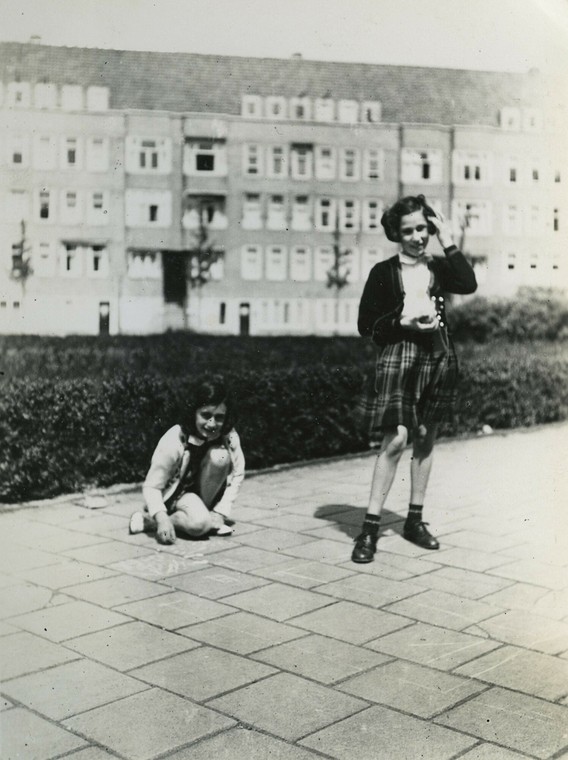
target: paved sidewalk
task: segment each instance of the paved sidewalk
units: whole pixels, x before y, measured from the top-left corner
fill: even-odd
[[[97,760],[101,758],[202,760],[300,760],[321,757],[349,760],[512,760],[516,758],[568,758],[568,680],[567,424],[438,445],[426,515],[443,546],[437,553],[420,550],[400,537],[408,490],[408,451],[388,503],[376,561],[366,566],[349,562],[352,542],[364,515],[373,461],[369,456],[263,474],[246,480],[237,505],[235,536],[158,547],[152,537],[127,535],[128,516],[141,502],[137,491],[52,502],[0,514],[0,591],[1,757],[5,760]]]

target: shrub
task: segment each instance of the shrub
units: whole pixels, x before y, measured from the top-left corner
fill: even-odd
[[[517,342],[531,340],[555,340],[568,338],[568,303],[565,297],[559,292],[548,289],[522,288],[514,299],[476,297],[460,305],[449,307],[449,320],[454,338],[458,341],[471,340],[483,342],[499,339],[504,339]]]
[[[88,488],[143,480],[155,442],[169,426],[180,420],[184,403],[191,389],[188,377],[161,377],[128,373],[109,380],[90,378],[54,382],[48,379],[6,381],[0,401],[0,502],[47,497]],[[373,371],[371,363],[329,366],[319,363],[306,368],[243,370],[235,374],[231,387],[238,401],[237,421],[249,469],[281,463],[366,450],[368,442],[360,435],[352,409],[365,371]],[[462,364],[461,392],[454,421],[444,426],[442,434],[455,435],[479,430],[483,424],[504,428],[555,421],[568,417],[568,356],[552,351],[493,353],[487,350],[470,354]]]

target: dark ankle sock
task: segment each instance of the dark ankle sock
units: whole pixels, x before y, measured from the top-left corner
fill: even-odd
[[[376,515],[366,514],[363,525],[368,527],[375,526],[380,526],[381,517]]]
[[[422,518],[423,505],[418,505],[410,503],[409,506],[409,510],[407,518],[407,522],[421,522]]]

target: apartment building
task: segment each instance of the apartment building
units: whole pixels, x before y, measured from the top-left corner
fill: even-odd
[[[46,334],[157,333],[174,328],[233,334],[355,334],[357,303],[370,267],[397,251],[384,235],[379,221],[384,207],[402,194],[424,193],[431,204],[453,219],[457,238],[475,263],[481,293],[511,295],[522,285],[567,288],[567,186],[565,86],[533,72],[526,75],[323,62],[113,51],[0,42],[0,332]],[[194,254],[200,234],[216,255],[203,287],[194,287]],[[340,289],[328,286],[328,275],[339,249],[346,285]]]

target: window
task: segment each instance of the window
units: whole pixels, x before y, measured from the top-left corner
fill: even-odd
[[[287,255],[286,248],[281,245],[272,245],[267,247],[266,252],[266,277],[268,280],[283,281],[287,279]]]
[[[34,275],[40,277],[51,277],[55,275],[55,264],[54,247],[53,243],[47,242],[38,242],[34,248],[33,265]]]
[[[159,254],[155,252],[145,251],[129,251],[127,261],[127,274],[130,279],[149,279],[162,280],[162,275],[161,266]]]
[[[297,143],[292,145],[291,150],[291,174],[294,179],[311,179],[313,172],[313,145],[309,144],[301,144]]]
[[[362,279],[366,279],[370,271],[375,264],[379,262],[381,255],[379,248],[364,248],[361,252],[361,275]]]
[[[26,168],[29,164],[29,146],[27,138],[15,135],[9,137],[7,141],[7,162],[11,167]]]
[[[541,178],[541,163],[539,159],[533,159],[528,162],[530,167],[529,172],[530,181],[534,184],[538,183]]]
[[[72,225],[79,224],[82,220],[82,213],[81,200],[78,191],[74,190],[62,190],[60,197],[60,220],[62,224]]]
[[[61,89],[61,106],[63,110],[71,111],[76,110],[82,110],[84,106],[84,96],[82,87],[79,85],[63,85]]]
[[[78,246],[76,243],[63,243],[60,264],[60,272],[63,277],[78,277],[82,275],[83,255],[83,248]]]
[[[225,303],[224,301],[219,303],[219,311],[218,322],[221,326],[226,324],[226,301]]]
[[[333,122],[335,118],[335,101],[331,98],[328,97],[324,98],[316,98],[314,106],[314,117],[316,121]]]
[[[357,101],[351,100],[338,100],[338,121],[342,123],[355,123],[358,121],[359,105]]]
[[[36,196],[37,208],[36,219],[41,222],[52,222],[54,215],[52,192],[46,189],[41,189]]]
[[[258,280],[262,279],[262,251],[260,246],[256,245],[245,245],[241,251],[241,278],[245,280]]]
[[[523,109],[522,116],[523,130],[527,132],[540,132],[543,128],[543,120],[542,113],[537,109],[531,108]]]
[[[559,170],[555,170],[554,173],[554,182],[556,183],[560,183],[561,181],[561,171]]]
[[[242,100],[241,115],[247,117],[262,117],[262,98],[258,95],[243,95]]]
[[[291,225],[293,230],[300,231],[306,231],[312,229],[311,212],[311,204],[308,196],[302,195],[298,195],[293,197],[292,214],[292,220]]]
[[[92,191],[88,194],[87,203],[87,224],[94,226],[101,226],[109,224],[109,200],[107,191]],[[127,197],[130,192],[135,193],[139,192],[143,193],[146,191],[127,191]],[[127,219],[129,218],[128,205],[127,201]]]
[[[245,144],[243,147],[243,170],[245,175],[250,176],[262,176],[263,169],[262,164],[262,153],[258,144]]]
[[[377,101],[364,101],[361,106],[361,121],[368,123],[376,123],[381,121],[381,103]]]
[[[559,209],[554,207],[553,212],[552,228],[554,232],[558,232],[560,228],[559,217]]]
[[[384,153],[382,149],[374,148],[365,149],[364,157],[363,180],[374,181],[381,180],[383,177],[384,157]]]
[[[409,184],[433,184],[442,182],[442,150],[423,150],[411,148],[404,148],[401,153],[401,173],[403,182]]]
[[[508,204],[504,206],[503,213],[503,233],[510,236],[518,236],[522,235],[523,219],[522,211],[521,207],[516,204]]]
[[[39,135],[34,138],[34,168],[40,170],[51,170],[56,168],[56,143],[54,137],[45,135]]]
[[[268,199],[267,229],[276,230],[285,230],[287,226],[285,201],[283,195],[277,194],[279,195],[270,195]]]
[[[538,205],[531,205],[527,207],[525,215],[525,230],[527,235],[532,236],[539,236],[543,234],[545,225],[542,212],[542,208]]]
[[[333,252],[331,246],[321,246],[315,249],[314,270],[314,279],[322,282],[327,280],[327,274],[333,263]]]
[[[224,277],[224,249],[218,249],[219,256],[216,261],[211,264],[209,271],[210,275],[210,279],[213,281],[221,281]]]
[[[506,255],[506,266],[507,270],[512,271],[516,269],[517,263],[517,256],[515,252],[508,252]]]
[[[363,214],[362,225],[363,231],[370,232],[377,232],[381,229],[380,220],[382,213],[382,204],[380,200],[376,199],[363,199]]]
[[[500,124],[502,129],[508,131],[519,131],[521,126],[521,116],[520,109],[512,107],[505,107],[501,109],[500,116]]]
[[[152,227],[161,228],[167,228],[171,226],[172,220],[172,200],[171,191],[165,190],[145,190],[127,189],[125,195],[126,217],[126,226],[148,228]],[[97,195],[103,195],[99,193],[93,193],[93,202]]]
[[[80,151],[81,147],[79,138],[75,137],[62,138],[61,145],[61,168],[80,169],[82,164]]]
[[[358,248],[354,247],[348,247],[348,252],[343,261],[341,269],[344,273],[348,271],[348,282],[352,283],[358,281],[360,277],[360,256]]]
[[[55,84],[51,83],[37,83],[34,88],[34,106],[39,109],[52,109],[56,108],[57,102],[57,88]]]
[[[293,281],[298,282],[303,282],[311,280],[311,252],[309,248],[305,246],[296,246],[291,250],[290,261],[290,276]]]
[[[11,189],[8,194],[7,213],[7,220],[13,222],[20,222],[29,218],[29,197],[28,192],[22,189]]]
[[[466,224],[465,235],[466,233],[466,239],[470,236],[483,236],[491,234],[492,228],[492,211],[491,202],[474,200],[476,201],[454,200],[452,203],[452,218],[454,222],[456,234],[461,234],[462,225]]]
[[[109,142],[107,138],[101,137],[88,137],[86,143],[86,170],[92,172],[103,172],[108,170],[109,162]]]
[[[95,278],[105,278],[109,276],[109,262],[108,251],[104,245],[92,245],[87,250],[87,276]]]
[[[281,119],[286,118],[286,98],[279,96],[268,96],[265,101],[266,115],[268,118],[277,119]]]
[[[193,138],[186,140],[184,147],[184,174],[191,176],[198,176],[202,175],[217,176],[226,176],[227,172],[227,161],[226,142],[223,140],[218,140],[207,138]]]
[[[487,185],[491,183],[492,179],[491,174],[492,162],[491,155],[487,152],[478,152],[455,150],[453,156],[453,177],[455,184],[460,185],[474,184],[481,185]]]
[[[291,119],[300,120],[311,120],[311,102],[310,98],[303,96],[305,97],[294,97],[290,99],[290,109],[289,111]]]
[[[360,151],[356,148],[341,148],[340,180],[351,181],[357,181],[360,177]]]
[[[537,252],[532,250],[529,254],[529,269],[534,270],[536,270],[538,266],[538,261],[539,257]]]
[[[126,137],[126,171],[133,174],[169,174],[171,171],[171,140],[168,138],[150,138],[131,136]]]
[[[554,270],[558,270],[560,266],[560,255],[557,251],[552,254],[552,269]]]
[[[315,175],[318,180],[330,180],[335,179],[336,173],[336,150],[334,147],[317,145],[315,151]]]
[[[7,94],[6,103],[8,107],[25,108],[29,108],[31,104],[31,88],[29,82],[10,82],[7,86]]]
[[[340,230],[344,232],[353,232],[358,230],[360,225],[359,214],[359,201],[355,199],[343,199],[340,201],[339,212],[339,218]]]
[[[258,229],[262,228],[262,211],[261,198],[260,194],[254,193],[246,193],[243,200],[242,223],[243,229]]]
[[[315,229],[324,231],[334,230],[336,226],[336,203],[335,199],[322,197],[316,200],[315,223]]]
[[[106,111],[109,107],[109,95],[110,95],[108,87],[102,86],[96,86],[88,86],[86,99],[87,103],[87,110],[92,111]]]
[[[281,145],[273,145],[268,147],[267,152],[267,169],[266,173],[268,177],[286,177],[288,174],[288,150],[287,146]]]

